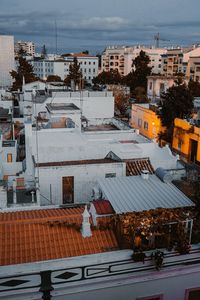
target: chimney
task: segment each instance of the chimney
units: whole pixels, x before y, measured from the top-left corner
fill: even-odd
[[[91,214],[93,222],[93,225],[96,226],[97,225],[97,221],[96,220],[97,216],[96,209],[93,203],[91,203],[89,213]]]
[[[92,234],[89,220],[90,216],[90,215],[87,209],[87,205],[85,205],[85,208],[83,214],[82,213],[83,218],[81,231],[82,235],[85,239],[85,237],[90,237]]]
[[[149,178],[149,171],[147,170],[142,170],[141,172],[141,176],[144,180],[148,180]]]

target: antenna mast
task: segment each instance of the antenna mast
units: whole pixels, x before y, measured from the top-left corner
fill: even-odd
[[[57,56],[57,22],[55,19],[55,42],[56,54]]]

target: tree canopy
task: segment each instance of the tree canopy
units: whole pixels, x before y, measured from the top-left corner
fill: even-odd
[[[122,78],[118,71],[119,70],[112,70],[110,71],[105,71],[101,72],[98,76],[93,79],[93,83],[96,84],[103,84],[101,85],[110,84],[118,84],[122,82]]]
[[[75,88],[78,85],[82,82],[82,73],[80,69],[80,66],[78,62],[77,57],[74,57],[73,63],[70,64],[69,69],[69,74],[64,81],[67,85],[71,85],[72,80],[74,83]]]
[[[60,76],[56,75],[50,75],[48,76],[46,81],[49,82],[62,82],[62,80]]]
[[[173,141],[172,140],[174,124],[174,119],[176,118],[180,118],[182,119],[190,117],[192,112],[193,106],[193,97],[190,90],[189,89],[185,84],[177,80],[176,85],[174,85],[166,91],[168,92],[162,94],[160,102],[158,106],[158,114],[161,119],[162,125],[166,127],[166,131],[164,135],[165,140],[169,142]]]
[[[189,90],[190,90],[192,95],[194,96],[192,97],[200,97],[200,83],[196,81],[191,81],[193,80],[189,81],[188,86]]]
[[[28,63],[28,62],[21,54],[18,58],[18,62],[17,71],[13,70],[10,73],[12,77],[14,80],[12,87],[12,90],[16,90],[20,89],[21,91],[23,83],[23,77],[25,81],[25,83],[28,83],[36,81],[38,79],[34,74],[32,65]]]

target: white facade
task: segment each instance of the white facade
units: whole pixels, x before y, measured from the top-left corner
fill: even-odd
[[[49,75],[55,75],[60,76],[63,81],[66,78],[69,73],[69,67],[73,62],[75,55],[71,55],[66,57],[58,59],[37,59],[30,61],[34,69],[34,73],[40,78],[46,80]],[[80,64],[80,69],[82,73],[83,79],[90,83],[92,82],[92,79],[98,75],[98,57],[92,56],[80,56],[76,55],[77,59],[79,64]]]
[[[125,176],[126,173],[125,168],[125,163],[99,163],[89,164],[86,162],[82,165],[73,165],[59,166],[55,166],[41,167],[39,168],[40,180],[40,197],[42,205],[63,205],[63,177],[74,177],[74,203],[87,203],[93,199],[93,188],[97,182],[97,178],[105,178],[107,174],[115,174],[115,176]]]
[[[47,112],[46,106],[48,103],[52,103],[56,104],[60,103],[72,103],[78,107],[81,111],[83,116],[89,120],[102,119],[109,119],[114,117],[114,98],[112,92],[91,92],[85,91],[81,92],[69,92],[65,91],[61,92],[53,92],[51,97],[45,96],[43,100],[39,101],[35,104],[32,103],[33,96],[31,91],[24,93],[24,97],[22,109],[22,113],[28,114],[32,113],[33,117],[38,115],[41,112]],[[29,113],[27,113],[27,107],[30,107]],[[27,88],[31,90],[31,86],[29,84]],[[36,83],[34,86],[36,87]],[[26,87],[23,88],[26,89]]]
[[[176,79],[176,77],[174,76],[149,76],[147,82],[147,97],[153,102],[155,102],[159,100],[161,96],[161,94],[166,92],[169,88],[173,86]]]
[[[72,55],[63,57],[72,64],[75,56],[80,66],[80,69],[82,73],[83,79],[84,79],[88,82],[91,83],[94,77],[96,77],[98,74],[98,57],[88,55],[78,54],[74,54]]]
[[[11,71],[15,69],[14,56],[14,37],[12,36],[6,36],[0,35],[0,88],[6,88],[11,86],[12,84],[12,79],[10,73]]]
[[[45,292],[53,299],[58,300],[83,300],[81,299],[95,300],[119,300],[123,299],[142,300],[154,299],[163,300],[181,300],[200,299],[198,298],[192,298],[190,293],[200,291],[199,280],[200,276],[199,255],[199,248],[193,248],[190,254],[180,255],[176,252],[169,252],[165,251],[163,268],[159,271],[157,271],[150,257],[152,252],[146,252],[146,257],[145,262],[135,262],[131,259],[132,251],[128,250],[115,251],[69,258],[7,266],[2,266],[0,273],[0,280],[2,284],[0,287],[0,299],[9,300],[14,300],[41,299]],[[46,280],[42,281],[43,276],[46,276]],[[12,282],[13,286],[8,285]],[[87,243],[90,243],[89,237]]]

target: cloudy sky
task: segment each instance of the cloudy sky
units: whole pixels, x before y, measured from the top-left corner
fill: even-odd
[[[102,51],[107,45],[123,45],[144,44],[148,45],[154,43],[154,36],[158,31],[163,39],[168,41],[162,41],[160,44],[164,46],[178,45],[186,45],[194,43],[200,43],[200,21],[199,17],[200,5],[200,0],[94,0],[0,0],[0,34],[10,34],[15,36],[15,39],[30,40],[34,41],[39,50],[44,43],[50,52],[55,51],[55,23],[57,24],[58,44],[58,48],[59,52],[75,52],[87,49],[94,53]]]

